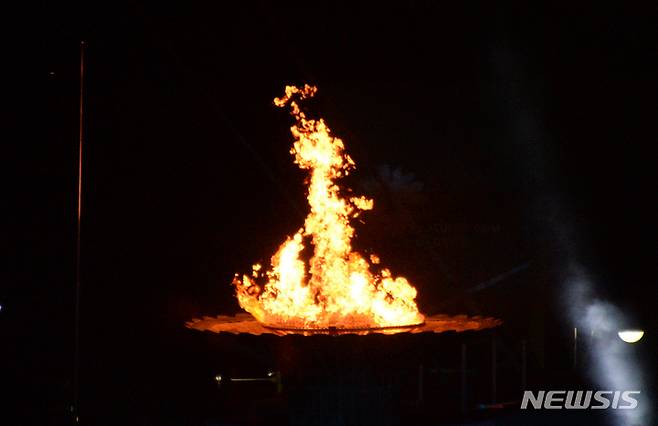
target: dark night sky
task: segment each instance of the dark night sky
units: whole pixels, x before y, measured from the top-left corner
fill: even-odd
[[[30,350],[12,374],[33,384],[53,379],[38,395],[66,387],[72,339],[77,122],[78,42],[87,40],[86,136],[83,241],[83,349],[90,372],[108,365],[128,365],[168,341],[168,333],[193,316],[237,311],[229,284],[233,273],[269,256],[284,237],[300,227],[305,210],[303,176],[290,161],[290,117],[271,103],[287,84],[314,83],[320,90],[309,111],[324,117],[358,164],[350,185],[375,197],[375,209],[358,229],[361,246],[374,248],[395,271],[409,277],[419,287],[421,307],[431,311],[465,289],[529,260],[534,270],[475,301],[442,307],[503,316],[537,287],[554,297],[556,271],[569,249],[597,277],[606,296],[649,317],[648,302],[656,295],[655,156],[650,154],[655,138],[658,92],[655,11],[599,5],[536,6],[465,2],[459,5],[404,1],[394,4],[335,2],[288,5],[251,1],[239,7],[220,2],[169,9],[165,5],[76,9],[53,3],[46,10],[38,45],[45,56],[35,80],[27,82],[43,105],[36,113],[25,106],[29,125],[10,145],[12,182],[20,182],[9,190],[8,259],[0,300],[3,332],[16,339],[15,354]],[[385,179],[384,167],[400,170],[421,184],[398,187]],[[574,238],[563,242],[557,234],[565,226]],[[42,379],[34,378],[31,368],[38,363]]]

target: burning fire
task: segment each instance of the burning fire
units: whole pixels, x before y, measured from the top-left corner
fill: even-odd
[[[239,304],[260,322],[271,327],[291,329],[350,329],[396,327],[420,324],[425,320],[415,304],[416,290],[404,277],[394,277],[386,267],[373,272],[380,260],[374,255],[367,258],[350,248],[354,230],[349,221],[362,212],[373,208],[373,200],[363,197],[344,198],[335,180],[347,175],[356,165],[344,151],[343,141],[333,135],[324,121],[307,118],[295,99],[301,100],[314,96],[318,88],[306,85],[302,88],[287,86],[283,97],[274,99],[275,106],[289,106],[297,123],[290,128],[295,140],[291,153],[296,157],[294,161],[300,168],[309,170],[308,199],[310,210],[303,227],[285,241],[271,258],[271,268],[263,273],[261,264],[254,265],[251,275],[235,276],[233,283],[236,287]],[[308,265],[299,257],[308,239],[313,247],[313,254]]]

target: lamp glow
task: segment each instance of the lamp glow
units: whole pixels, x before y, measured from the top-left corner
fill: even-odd
[[[627,343],[635,343],[639,341],[643,336],[644,335],[644,331],[640,330],[622,330],[618,332],[618,335],[620,339]]]

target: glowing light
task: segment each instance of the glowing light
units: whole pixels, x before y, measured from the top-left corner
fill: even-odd
[[[250,274],[236,275],[233,281],[240,306],[255,317],[259,322],[276,328],[299,329],[324,329],[329,328],[352,329],[404,326],[423,323],[424,318],[415,304],[416,290],[404,277],[395,277],[390,270],[379,266],[379,257],[365,256],[352,250],[351,243],[355,233],[350,221],[373,207],[373,201],[363,196],[344,196],[345,191],[336,182],[356,167],[351,157],[345,153],[343,141],[333,135],[323,119],[309,119],[296,102],[316,95],[317,88],[307,85],[301,88],[287,85],[284,97],[274,99],[275,105],[281,107],[289,106],[296,123],[290,129],[295,139],[291,152],[295,157],[294,162],[301,168],[309,171],[307,199],[310,209],[303,226],[293,236],[289,236],[272,257],[269,270],[258,264],[254,265]],[[312,255],[307,262],[302,255],[308,241],[313,247]]]
[[[643,336],[644,335],[644,331],[640,330],[622,330],[617,333],[620,339],[627,343],[635,343],[639,341]]]

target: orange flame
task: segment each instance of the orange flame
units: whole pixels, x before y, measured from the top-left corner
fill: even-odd
[[[420,324],[425,320],[415,304],[416,290],[404,277],[395,277],[385,268],[376,273],[371,272],[371,266],[379,263],[377,256],[372,255],[369,261],[350,247],[355,232],[349,221],[362,212],[373,208],[373,200],[363,197],[342,198],[335,180],[347,175],[356,165],[345,152],[342,140],[333,136],[324,121],[307,118],[293,98],[304,99],[315,95],[317,88],[306,85],[302,88],[287,86],[283,97],[274,99],[275,105],[282,107],[289,105],[297,123],[290,128],[295,140],[291,153],[295,156],[295,162],[300,168],[311,170],[308,191],[309,213],[302,228],[282,244],[271,259],[271,267],[263,276],[261,265],[255,264],[251,275],[235,276],[233,283],[236,287],[239,304],[260,322],[277,328],[310,329],[337,328],[345,329],[390,327]],[[314,250],[307,269],[300,255],[304,247],[304,238],[310,238]],[[267,281],[262,285],[256,284],[260,278]]]

